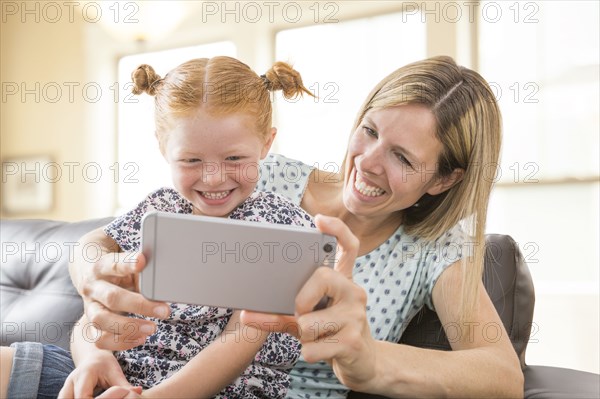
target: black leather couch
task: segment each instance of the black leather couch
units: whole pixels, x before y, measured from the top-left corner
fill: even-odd
[[[68,349],[71,329],[82,313],[82,303],[68,276],[67,262],[74,252],[84,250],[76,245],[78,240],[84,233],[111,222],[111,217],[74,223],[42,220],[2,220],[0,224],[1,254],[0,281],[0,345],[8,345],[13,342],[25,340],[56,344]],[[600,375],[562,368],[525,365],[525,353],[531,329],[535,297],[533,283],[528,269],[516,244],[508,235],[487,235],[488,258],[485,267],[484,283],[499,313],[521,362],[525,376],[525,398],[600,398]],[[449,351],[450,346],[439,321],[433,312],[425,310],[412,320],[401,340],[403,344]],[[377,398],[377,396],[351,392],[350,398]],[[95,247],[87,247],[86,252],[89,257],[95,257]]]

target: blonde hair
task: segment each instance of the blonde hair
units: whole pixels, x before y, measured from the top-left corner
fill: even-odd
[[[231,57],[219,56],[218,57],[193,59],[180,65],[161,78],[150,65],[141,65],[132,72],[132,80],[134,84],[132,91],[135,95],[145,93],[155,96],[155,112],[156,134],[162,152],[168,133],[177,119],[191,116],[201,108],[215,115],[225,115],[238,112],[250,115],[256,120],[256,128],[265,140],[272,124],[272,111],[270,91],[282,90],[285,98],[294,98],[304,93],[313,96],[304,86],[300,74],[287,63],[277,61],[264,75],[259,76],[245,64]]]
[[[426,194],[418,200],[419,206],[402,210],[404,228],[408,233],[430,240],[436,239],[459,222],[474,240],[472,263],[467,271],[467,258],[463,258],[462,322],[466,320],[473,310],[477,300],[478,286],[482,278],[487,210],[490,194],[497,171],[501,142],[501,115],[493,93],[486,81],[477,73],[464,67],[458,66],[451,57],[439,56],[410,64],[397,70],[385,78],[373,89],[362,106],[356,119],[353,131],[357,130],[368,110],[387,108],[405,104],[420,104],[429,108],[436,120],[436,135],[443,147],[436,168],[437,177],[449,176],[456,168],[464,169],[464,174],[461,180],[446,191],[436,196]]]

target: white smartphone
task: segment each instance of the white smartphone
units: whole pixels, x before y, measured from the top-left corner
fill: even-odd
[[[242,309],[281,314],[294,314],[295,296],[318,266],[327,265],[332,267],[335,261],[336,239],[317,230],[298,226],[243,221],[224,218],[157,212],[150,212],[142,219],[142,235],[141,248],[148,264],[141,273],[140,290],[145,297],[153,300]],[[325,297],[318,306],[323,307],[326,303]]]

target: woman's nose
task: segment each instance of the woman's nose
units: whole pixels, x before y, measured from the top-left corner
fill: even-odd
[[[379,175],[383,173],[383,153],[378,145],[373,145],[364,151],[357,159],[357,163],[360,170],[364,173],[369,173],[375,175]]]

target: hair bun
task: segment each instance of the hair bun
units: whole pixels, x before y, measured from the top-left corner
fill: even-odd
[[[131,76],[133,83],[132,94],[139,95],[145,92],[150,95],[155,96],[158,85],[162,80],[162,79],[155,71],[151,66],[146,64],[143,64],[139,66],[132,72]]]
[[[265,74],[261,76],[265,83],[267,89],[271,91],[282,90],[285,98],[289,100],[305,93],[313,97],[314,96],[308,89],[304,87],[300,73],[294,69],[290,64],[283,62],[276,62]]]

